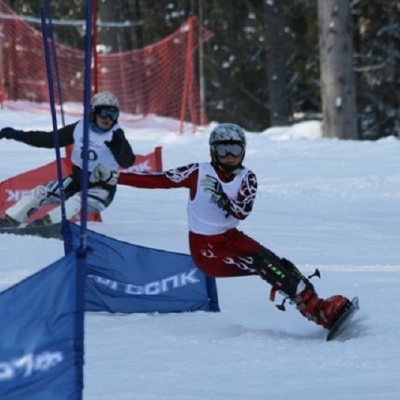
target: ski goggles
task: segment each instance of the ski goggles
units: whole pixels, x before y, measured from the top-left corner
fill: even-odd
[[[221,143],[216,145],[215,144],[214,150],[217,156],[223,158],[228,156],[229,155],[236,157],[240,156],[243,154],[244,148],[241,144],[235,143]]]
[[[119,115],[119,111],[117,108],[113,107],[108,107],[110,106],[104,107],[106,106],[99,106],[101,107],[96,107],[95,111],[97,116],[98,115],[101,118],[106,119],[104,118],[109,118],[113,121],[117,121]]]

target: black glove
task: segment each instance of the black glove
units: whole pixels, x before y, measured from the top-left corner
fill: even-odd
[[[221,209],[225,209],[225,208],[229,202],[229,199],[227,195],[223,190],[221,183],[215,178],[209,175],[206,175],[206,178],[202,179],[201,184],[205,191],[211,193],[211,201],[215,204]]]
[[[13,139],[18,141],[22,141],[23,139],[24,132],[19,130],[16,130],[10,127],[4,127],[6,128],[2,128],[0,132],[0,139],[4,138],[9,139]]]
[[[107,146],[111,151],[116,159],[119,157],[122,150],[123,144],[124,143],[126,139],[125,138],[124,132],[123,130],[119,128],[113,132],[113,136],[111,141],[106,141],[105,143]]]

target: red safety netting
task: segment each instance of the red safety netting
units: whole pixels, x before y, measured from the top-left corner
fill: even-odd
[[[180,29],[161,41],[142,49],[118,53],[97,55],[98,65],[96,78],[99,90],[107,90],[116,94],[120,101],[122,111],[140,116],[146,116],[150,114],[172,118],[181,121],[180,129],[184,121],[191,123],[193,127],[207,123],[204,114],[195,72],[194,55],[200,44],[211,38],[212,34],[201,25],[196,17],[190,17]],[[37,103],[48,103],[49,99],[42,34],[19,17],[0,0],[0,101],[25,100]],[[63,102],[82,102],[84,78],[84,52],[56,42],[56,50]]]

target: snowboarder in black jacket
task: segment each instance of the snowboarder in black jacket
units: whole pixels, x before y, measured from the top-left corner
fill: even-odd
[[[100,212],[110,205],[115,195],[118,178],[118,167],[126,168],[134,164],[135,156],[130,145],[125,136],[124,132],[118,124],[119,110],[119,103],[116,96],[108,92],[99,92],[92,97],[91,102],[89,134],[88,163],[88,194],[87,203],[89,212]],[[81,209],[81,185],[83,161],[81,155],[83,144],[83,131],[84,121],[80,120],[57,130],[59,147],[74,145],[71,156],[72,166],[72,174],[63,178],[66,219],[72,219]],[[50,204],[60,204],[60,189],[58,179],[33,188],[29,193],[7,209],[5,217],[0,219],[0,227],[15,227],[24,226],[24,221],[41,207]],[[0,130],[0,138],[12,139],[35,147],[48,148],[55,148],[53,132],[17,130],[7,127]],[[58,206],[47,213],[44,217],[33,221],[27,226],[41,226],[61,222],[61,207]]]

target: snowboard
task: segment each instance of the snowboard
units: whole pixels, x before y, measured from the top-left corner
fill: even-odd
[[[358,297],[354,297],[351,302],[351,304],[349,307],[341,316],[329,330],[326,339],[328,341],[334,340],[340,338],[345,331],[349,328],[354,317],[354,316],[359,309],[359,302]]]
[[[62,239],[62,231],[61,233],[62,223],[57,223],[53,224],[36,227],[6,227],[0,228],[0,234],[11,234],[25,236],[23,235],[37,236],[45,238],[49,238]]]

